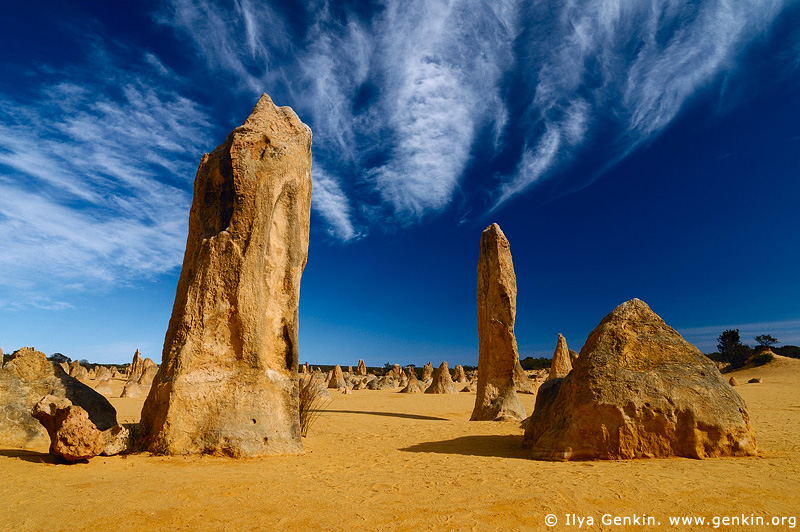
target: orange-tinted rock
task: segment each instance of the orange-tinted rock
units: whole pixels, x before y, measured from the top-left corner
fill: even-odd
[[[525,416],[525,411],[516,394],[514,371],[519,359],[517,344],[514,334],[516,307],[516,282],[509,242],[497,224],[492,224],[484,230],[481,236],[479,257],[477,269],[477,317],[479,344],[478,379],[475,405],[470,420],[475,421],[506,420],[522,420]]]
[[[160,367],[143,408],[140,428],[143,441],[150,451],[169,454],[210,453],[239,457],[301,452],[298,385],[298,307],[301,276],[307,259],[310,216],[311,182],[311,131],[289,107],[277,108],[265,93],[243,125],[233,130],[224,143],[202,158],[195,181],[186,251]]]
[[[752,455],[758,453],[745,402],[728,384],[711,361],[670,327],[642,301],[635,299],[622,304],[602,320],[589,336],[572,371],[564,378],[549,380],[540,387],[533,415],[527,420],[524,441],[536,459],[551,460],[622,459],[678,456],[696,458]]]
[[[424,393],[429,394],[452,394],[459,393],[451,377],[448,366],[446,361],[443,361],[439,367],[434,372],[432,378],[432,383],[426,388]]]

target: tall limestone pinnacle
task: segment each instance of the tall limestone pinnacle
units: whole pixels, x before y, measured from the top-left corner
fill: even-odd
[[[525,411],[515,392],[514,370],[519,358],[517,345],[514,334],[514,325],[516,310],[516,281],[509,243],[498,224],[492,224],[484,230],[481,236],[479,258],[477,269],[477,304],[479,347],[478,379],[476,400],[471,421],[492,420],[522,420],[525,416]]]
[[[202,158],[196,177],[184,261],[164,345],[161,364],[143,408],[140,428],[142,441],[151,452],[174,454],[209,453],[239,457],[301,452],[297,374],[298,356],[298,306],[301,275],[306,264],[309,234],[311,187],[311,131],[289,107],[276,107],[265,93],[243,125],[231,131],[225,142]]]

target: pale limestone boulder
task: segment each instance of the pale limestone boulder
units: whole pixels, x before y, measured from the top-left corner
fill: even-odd
[[[454,367],[454,371],[453,380],[456,383],[463,383],[467,382],[467,378],[463,366],[459,364]]]
[[[566,377],[549,380],[540,387],[533,415],[526,421],[524,444],[529,447],[533,458],[547,460],[573,460],[651,458],[676,456],[694,458],[753,455],[757,453],[756,442],[744,401],[723,378],[713,362],[671,328],[642,301],[635,299],[622,304],[602,320],[589,336],[572,371]]]
[[[559,333],[557,341],[557,345],[552,360],[548,380],[558,378],[566,377],[572,369],[572,358],[568,349],[565,337]]]
[[[429,381],[430,378],[431,380],[434,372],[434,369],[431,362],[429,361],[423,366],[422,375],[422,381]]]
[[[126,428],[120,425],[118,425],[102,432],[104,443],[103,449],[101,455],[110,456],[130,451],[130,431]]]
[[[497,224],[492,224],[484,230],[481,236],[479,257],[477,269],[477,304],[479,352],[477,391],[475,404],[470,421],[520,420],[525,417],[525,411],[516,393],[514,371],[519,359],[517,344],[514,334],[517,288],[509,242]]]
[[[113,392],[110,386],[110,379],[104,379],[99,381],[97,385],[93,388],[96,392],[104,396],[109,397],[113,394]]]
[[[154,365],[147,365],[143,371],[141,377],[137,380],[138,384],[142,387],[149,387],[151,386],[159,368],[157,365],[153,364]]]
[[[104,366],[97,366],[95,373],[95,379],[99,381],[108,380],[112,379],[112,373],[110,369]]]
[[[735,377],[731,376],[728,382],[729,382],[729,385],[734,386],[738,386],[740,385],[738,381]]]
[[[337,364],[332,371],[328,380],[327,388],[338,389],[346,387],[346,384],[341,367]]]
[[[426,385],[418,379],[415,371],[409,371],[409,375],[407,379],[407,383],[400,391],[400,393],[425,393]]]
[[[356,374],[357,375],[362,376],[366,376],[367,374],[367,370],[364,361],[360,358],[357,365]]]
[[[13,358],[0,369],[0,446],[29,448],[49,445],[50,440],[45,429],[31,414],[33,408],[42,397],[52,395],[58,398],[66,398],[87,411],[93,422],[104,430],[117,424],[116,411],[106,398],[67,374],[60,365],[48,361],[45,354],[27,346],[17,351]]]
[[[38,420],[45,428],[50,438],[50,453],[69,461],[74,461],[86,459],[96,456],[103,452],[105,442],[101,431],[92,423],[87,412],[79,406],[73,404],[68,399],[47,395],[38,402],[32,410],[32,416]]]
[[[445,360],[440,365],[434,372],[432,379],[432,383],[425,389],[425,394],[455,394],[459,392],[452,380],[447,363]]]
[[[129,380],[125,384],[121,393],[120,398],[138,398],[144,395],[145,391],[139,384],[137,381]]]
[[[307,258],[311,199],[311,131],[289,107],[277,108],[265,93],[243,126],[236,128],[214,152],[204,155],[197,173],[184,262],[162,354],[162,364],[143,407],[140,429],[143,442],[151,452],[172,454],[209,453],[243,457],[302,452],[299,418],[298,375],[298,309],[300,282]]]

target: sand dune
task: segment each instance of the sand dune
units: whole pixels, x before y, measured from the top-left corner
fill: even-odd
[[[668,526],[668,516],[796,516],[800,509],[800,361],[779,357],[770,365],[735,373],[740,382],[761,375],[762,384],[744,384],[736,389],[748,404],[762,455],[756,458],[699,460],[681,459],[562,463],[530,461],[520,446],[522,431],[516,423],[468,422],[476,394],[432,395],[360,390],[348,395],[333,394],[333,400],[304,440],[305,454],[246,460],[206,457],[164,457],[145,455],[99,457],[74,465],[55,465],[44,450],[0,450],[0,530],[138,531],[161,530],[417,531],[432,530],[516,531],[543,530],[545,515],[554,513],[560,521],[555,530],[578,529],[565,525],[566,513],[593,517],[595,523],[580,530],[617,530],[621,528],[601,524],[602,515],[655,517],[662,527],[632,526],[628,529],[709,530],[710,526]],[[143,399],[112,399],[121,420],[136,421]],[[527,411],[532,412],[535,396],[520,396]],[[754,530],[760,527],[746,525],[722,527],[727,530]]]

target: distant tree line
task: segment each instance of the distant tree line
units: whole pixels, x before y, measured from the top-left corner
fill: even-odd
[[[524,370],[529,370],[549,369],[551,364],[551,358],[534,358],[528,355],[525,359],[520,359],[520,364]]]
[[[751,363],[756,366],[765,364],[773,359],[772,353],[793,358],[800,358],[800,347],[792,345],[786,345],[779,347],[774,347],[778,342],[777,338],[769,334],[764,334],[753,337],[757,344],[754,348],[741,342],[739,329],[730,329],[723,332],[718,338],[718,351],[707,355],[711,359],[716,361],[730,364],[730,369],[737,369]]]

